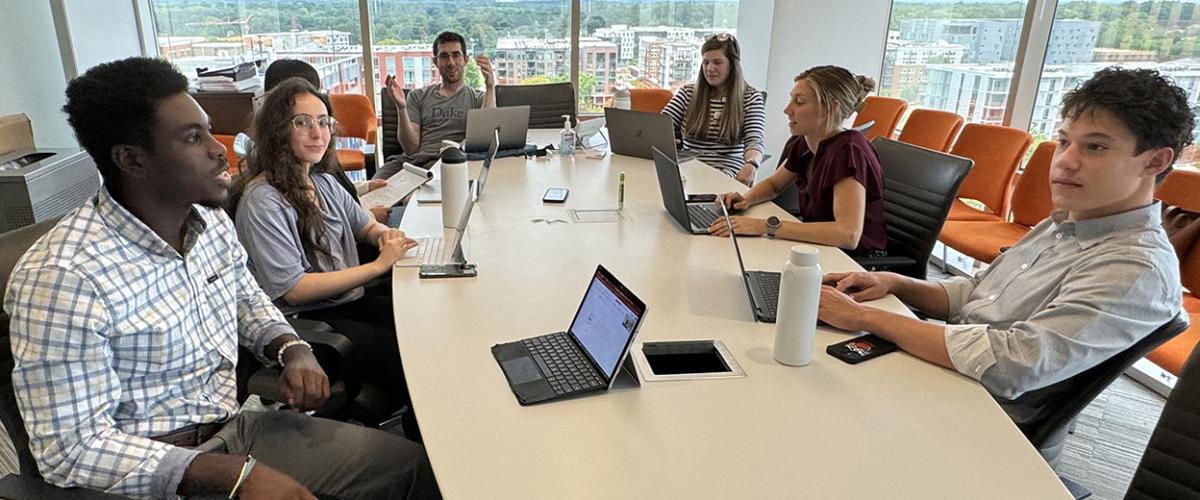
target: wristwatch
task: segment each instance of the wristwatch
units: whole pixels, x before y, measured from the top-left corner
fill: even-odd
[[[766,222],[767,226],[766,237],[774,239],[778,230],[781,226],[781,222],[779,218],[775,216],[769,216]]]
[[[747,160],[747,162],[753,164],[756,169],[761,167],[761,162],[760,158],[756,156],[757,157],[752,157],[751,159]]]

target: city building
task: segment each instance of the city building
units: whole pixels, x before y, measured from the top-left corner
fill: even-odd
[[[919,94],[921,84],[924,79],[925,67],[929,64],[958,64],[963,62],[966,50],[964,46],[940,40],[929,42],[917,42],[899,40],[889,43],[885,52],[879,88],[886,90],[887,94],[913,101]]]
[[[373,47],[375,62],[377,88],[385,88],[387,75],[394,75],[402,88],[409,89],[421,88],[440,82],[440,78],[436,66],[433,62],[432,48],[427,44],[411,44],[407,45],[377,45]]]
[[[934,42],[940,40],[964,46],[966,50],[963,63],[990,64],[998,62],[1011,62],[1015,60],[1021,27],[1021,19],[909,19],[901,22],[900,40],[915,42]],[[1046,64],[1067,64],[1090,61],[1102,24],[1096,21],[1066,19],[1055,21],[1047,47]]]

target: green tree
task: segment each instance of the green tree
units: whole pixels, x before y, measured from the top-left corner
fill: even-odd
[[[464,79],[466,86],[476,89],[484,88],[484,80],[477,64],[475,63],[474,58],[469,58],[464,73]],[[493,71],[495,67],[493,64]]]

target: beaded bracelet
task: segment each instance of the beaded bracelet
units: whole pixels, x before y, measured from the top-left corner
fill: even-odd
[[[310,344],[303,340],[296,339],[286,342],[281,346],[277,352],[277,361],[280,367],[284,367],[284,354],[287,349],[294,346],[302,345],[308,348],[310,352],[312,352],[312,348]]]

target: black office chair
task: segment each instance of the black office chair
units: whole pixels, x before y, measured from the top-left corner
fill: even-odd
[[[918,279],[925,279],[929,259],[957,192],[973,165],[972,160],[911,145],[880,137],[871,142],[877,153],[884,177],[884,211],[887,239],[887,256],[858,258],[857,262],[867,270],[895,272]]]
[[[404,153],[403,145],[399,141],[397,133],[398,129],[398,118],[396,105],[390,91],[385,87],[381,92],[381,116],[382,138],[380,145],[380,151],[384,160]],[[372,165],[368,165],[368,177],[374,176],[374,169]],[[408,95],[410,89],[404,89],[404,96]]]
[[[1036,448],[1043,450],[1059,445],[1067,432],[1069,425],[1084,408],[1115,379],[1138,360],[1160,345],[1186,330],[1188,326],[1187,316],[1180,314],[1128,348],[1099,364],[1070,378],[1049,386],[1025,393],[1013,400],[997,398],[997,402],[1006,410],[1020,429]]]
[[[562,115],[571,115],[573,127],[577,125],[577,105],[574,88],[569,82],[558,83],[523,85],[496,85],[496,101],[497,107],[503,107],[527,105],[531,106],[529,122],[529,129],[541,128],[557,129],[562,127],[563,121]]]
[[[1124,498],[1128,500],[1200,500],[1200,346],[1193,350],[1165,404],[1161,415]]]

